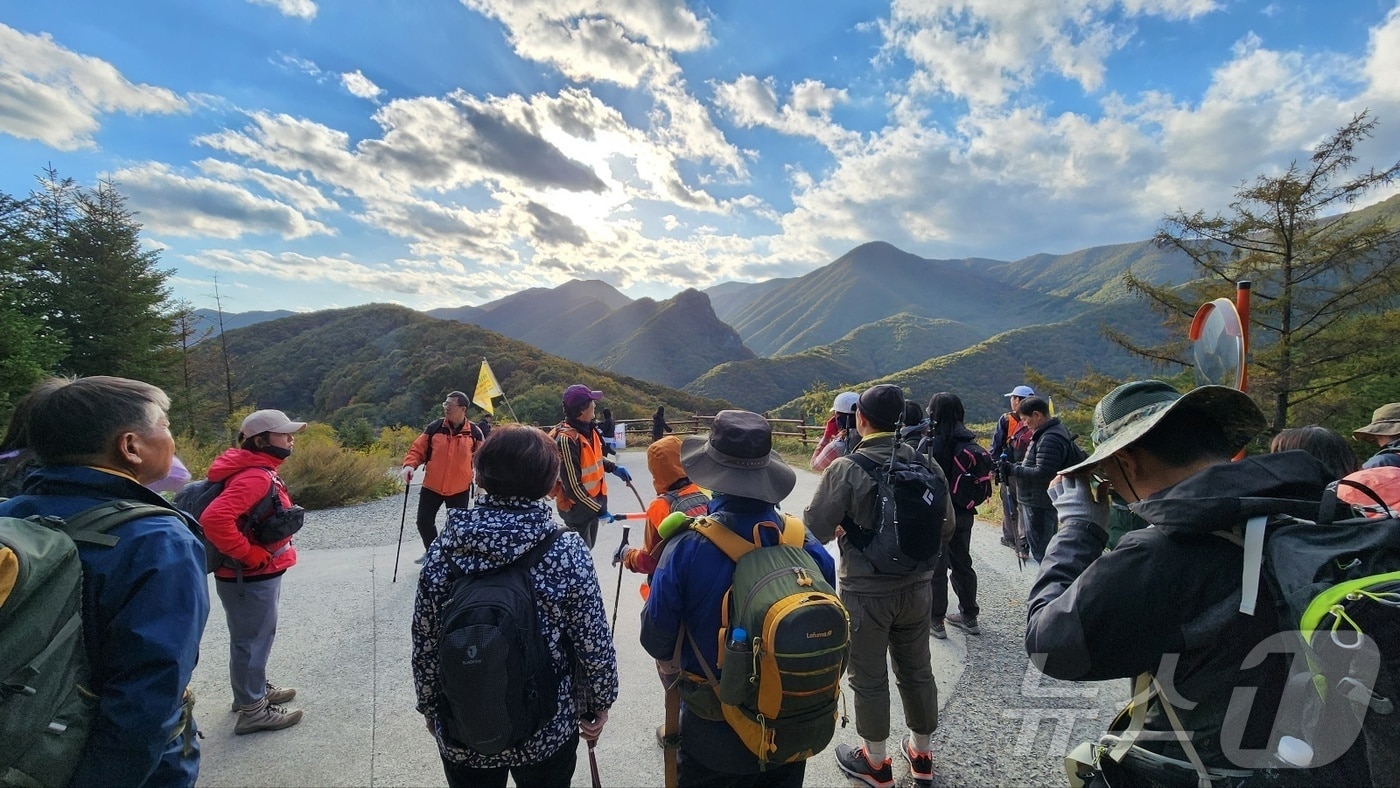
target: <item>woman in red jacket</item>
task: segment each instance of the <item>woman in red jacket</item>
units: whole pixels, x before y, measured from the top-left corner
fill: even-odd
[[[264,543],[257,540],[258,526],[270,524],[290,510],[299,514],[276,470],[291,453],[295,434],[305,429],[306,423],[293,421],[279,410],[259,410],[247,416],[240,427],[239,446],[226,450],[211,465],[208,476],[212,482],[224,482],[224,489],[206,508],[199,519],[211,544],[238,566],[222,566],[215,571],[217,593],[225,611],[230,633],[230,674],[235,708],[239,713],[234,733],[241,735],[263,730],[278,730],[299,723],[303,712],[282,707],[296,695],[296,689],[278,687],[267,681],[266,668],[275,635],[282,574],[297,561],[290,534]]]

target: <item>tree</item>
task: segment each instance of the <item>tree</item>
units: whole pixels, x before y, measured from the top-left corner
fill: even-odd
[[[29,204],[0,193],[0,414],[8,413],[13,404],[63,356],[64,345],[45,322],[42,311],[36,308],[31,286],[37,249],[34,238]]]
[[[1127,273],[1125,278],[1129,291],[1145,299],[1165,315],[1178,341],[1145,348],[1110,330],[1110,337],[1130,350],[1166,366],[1187,365],[1185,328],[1197,308],[1210,299],[1232,296],[1238,281],[1252,281],[1250,391],[1271,404],[1273,430],[1287,427],[1291,409],[1384,374],[1390,344],[1372,331],[1376,317],[1400,305],[1400,200],[1363,211],[1346,212],[1362,196],[1400,176],[1400,161],[1379,172],[1373,168],[1347,179],[1356,161],[1354,146],[1371,135],[1377,123],[1363,111],[1317,147],[1307,164],[1293,163],[1279,176],[1262,175],[1237,191],[1228,215],[1180,212],[1165,217],[1155,240],[1159,246],[1182,251],[1190,257],[1201,278],[1180,288],[1152,284]]]

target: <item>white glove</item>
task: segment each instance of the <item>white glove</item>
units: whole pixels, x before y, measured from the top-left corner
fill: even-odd
[[[1096,500],[1090,477],[1086,476],[1072,475],[1070,476],[1058,476],[1048,489],[1049,496],[1057,511],[1059,522],[1073,521],[1086,522],[1106,531],[1111,509],[1106,489],[1100,489],[1099,496],[1103,500]]]
[[[411,466],[403,466],[402,471],[402,478],[405,485],[410,483],[414,473],[414,468]]]

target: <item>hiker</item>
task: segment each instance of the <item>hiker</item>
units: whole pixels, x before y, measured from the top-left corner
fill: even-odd
[[[1034,389],[1026,385],[1019,385],[1003,396],[1009,399],[1011,409],[1001,416],[994,431],[989,451],[994,460],[1018,463],[1023,459],[1030,440],[1030,429],[1021,422],[1016,412],[1022,400],[1035,395]],[[1014,479],[997,472],[1003,513],[1001,544],[1016,550],[1024,560],[1028,555],[1024,535],[1021,531],[1019,510]]]
[[[664,407],[659,405],[652,418],[652,441],[660,440],[664,435],[673,431],[671,427],[665,422]]]
[[[977,579],[970,555],[970,543],[976,510],[953,507],[955,523],[953,535],[934,569],[932,584],[931,631],[934,637],[946,639],[946,624],[950,624],[974,635],[982,634],[977,619],[980,609],[976,601]],[[954,454],[961,447],[977,439],[964,425],[965,412],[960,398],[949,392],[940,392],[932,397],[929,404],[930,437],[925,451],[939,466],[946,478],[954,480],[960,473],[954,463]],[[958,599],[959,612],[947,614],[950,569],[952,588]]]
[[[476,425],[483,441],[488,437],[492,428],[492,414],[486,413],[481,416]]]
[[[655,572],[663,545],[658,529],[662,521],[673,512],[682,512],[688,515],[698,515],[706,512],[710,497],[687,476],[681,462],[681,437],[669,435],[651,444],[647,451],[647,462],[657,497],[648,506],[642,547],[629,547],[620,557],[621,562],[632,572],[650,575]]]
[[[611,410],[607,408],[602,408],[602,417],[599,427],[604,448],[605,455],[616,455],[617,442],[616,437],[616,425]]]
[[[28,476],[23,493],[0,504],[0,516],[22,518],[36,515],[68,518],[105,502],[128,501],[160,507],[168,514],[141,517],[105,531],[113,545],[76,541],[82,569],[81,597],[82,633],[90,674],[86,687],[95,706],[86,743],[77,761],[59,765],[69,777],[42,780],[60,785],[193,786],[198,776],[200,749],[188,689],[209,609],[203,547],[181,514],[157,494],[143,487],[168,475],[175,448],[168,421],[169,398],[160,389],[142,382],[117,377],[95,376],[70,380],[50,379],[37,384],[28,403],[28,444],[43,464]],[[18,745],[9,739],[0,749]]]
[[[451,391],[443,401],[444,417],[431,422],[412,444],[402,463],[402,477],[406,488],[411,482],[416,467],[428,466],[421,485],[416,517],[416,525],[426,553],[437,535],[436,520],[438,512],[445,502],[448,509],[469,507],[473,475],[472,454],[483,439],[483,433],[467,419],[469,399],[462,391]],[[415,562],[421,564],[424,559],[421,555]]]
[[[915,447],[917,452],[919,446],[924,445],[928,436],[928,424],[923,407],[911,399],[906,399],[905,408],[898,435],[901,441]]]
[[[855,392],[841,392],[835,398],[832,409],[832,414],[827,421],[823,435],[810,460],[811,469],[821,473],[837,457],[846,455],[858,439],[854,432],[854,409],[858,396]]]
[[[735,562],[708,538],[689,531],[671,539],[654,576],[642,617],[641,644],[656,660],[672,660],[682,639],[689,642],[678,651],[682,686],[695,691],[682,693],[678,774],[680,786],[802,786],[806,760],[762,766],[757,757],[718,711],[718,703],[703,682],[707,675],[723,676],[718,663],[718,639],[726,594],[735,580]],[[680,453],[683,470],[692,480],[714,492],[707,511],[741,539],[765,545],[777,544],[787,528],[801,528],[800,522],[785,519],[775,508],[795,487],[796,474],[772,448],[771,426],[762,416],[746,411],[722,410],[715,417],[708,437],[686,437]],[[830,555],[807,534],[801,544],[829,585],[835,582],[834,563]]]
[[[42,381],[17,402],[10,418],[4,437],[0,442],[0,499],[18,495],[23,487],[26,476],[40,464],[30,444],[28,432],[31,411],[37,402],[65,384],[62,378],[49,378]]]
[[[1017,408],[1018,419],[1031,430],[1031,439],[1021,463],[1004,462],[1001,469],[1003,477],[1014,480],[1021,526],[1027,541],[1029,557],[1040,563],[1056,527],[1055,512],[1047,491],[1052,479],[1074,460],[1075,450],[1070,434],[1057,417],[1050,417],[1048,401],[1038,396],[1031,396],[1021,400]]]
[[[412,624],[412,665],[418,710],[436,740],[449,786],[505,786],[508,772],[519,786],[569,786],[574,771],[579,738],[597,740],[619,691],[616,657],[593,560],[578,535],[565,531],[554,537],[556,526],[544,500],[559,476],[559,454],[551,440],[537,428],[507,423],[496,428],[477,454],[477,480],[484,491],[475,508],[451,508],[443,534],[433,543],[420,575]],[[547,648],[548,678],[544,694],[554,705],[553,713],[537,721],[540,727],[489,755],[464,745],[459,724],[476,715],[475,721],[495,725],[509,715],[488,712],[474,702],[461,709],[449,699],[455,676],[445,674],[439,652],[447,647],[443,630],[447,605],[454,600],[454,580],[510,565],[542,545],[543,551],[528,569],[537,621],[535,648]],[[482,687],[482,694],[515,686],[504,677],[492,687]],[[524,699],[491,696],[520,707]]]
[[[629,485],[633,478],[626,468],[605,458],[595,419],[596,403],[603,395],[601,391],[593,390],[581,384],[573,384],[565,390],[562,397],[562,408],[566,419],[552,429],[551,433],[560,454],[559,483],[553,491],[560,517],[566,525],[580,534],[591,550],[595,543],[600,518],[613,519],[607,508],[607,490],[604,474],[612,473]]]
[[[1243,547],[1214,533],[1245,524],[1241,499],[1319,500],[1331,478],[1321,463],[1306,453],[1294,451],[1230,460],[1267,426],[1262,411],[1248,395],[1225,386],[1203,386],[1183,395],[1164,382],[1148,380],[1122,384],[1097,403],[1093,417],[1094,452],[1084,461],[1065,469],[1050,490],[1060,525],[1029,596],[1025,650],[1048,676],[1076,682],[1149,675],[1170,689],[1171,709],[1195,752],[1206,767],[1237,768],[1231,750],[1266,749],[1291,657],[1274,648],[1261,662],[1254,650],[1280,630],[1270,588],[1262,584],[1257,615],[1240,614]],[[1146,730],[1168,733],[1141,739],[1141,746],[1183,761],[1190,757],[1171,733],[1173,724],[1159,692],[1147,707]],[[1153,526],[1124,534],[1115,550],[1105,553],[1109,486]],[[1245,719],[1226,722],[1233,695],[1245,687],[1256,692]],[[1194,783],[1195,775],[1188,765],[1180,778]]]
[[[837,745],[836,756],[840,770],[874,788],[889,788],[893,782],[891,762],[885,750],[890,731],[890,700],[887,660],[893,665],[910,734],[901,741],[900,750],[916,781],[925,786],[932,780],[931,736],[938,724],[937,684],[932,669],[930,646],[933,562],[925,569],[902,575],[881,573],[851,538],[854,529],[878,530],[877,483],[853,458],[861,454],[878,465],[887,465],[894,450],[905,463],[918,462],[942,478],[937,464],[896,440],[895,432],[904,410],[904,395],[899,387],[881,383],[862,392],[855,406],[855,428],[860,437],[852,455],[836,459],[826,470],[803,517],[814,536],[824,544],[838,537],[841,549],[840,596],[851,614],[852,634],[849,682],[853,694],[857,733],[863,741],[859,748]],[[939,538],[946,545],[956,518],[945,494],[945,513]]]
[[[1320,461],[1334,480],[1338,480],[1360,469],[1360,464],[1352,448],[1342,435],[1330,429],[1316,425],[1310,425],[1302,427],[1285,429],[1274,436],[1270,444],[1270,453],[1292,450],[1306,451]]]
[[[1400,402],[1383,405],[1375,410],[1370,424],[1354,430],[1353,437],[1360,442],[1377,445],[1380,450],[1366,461],[1362,467],[1367,469],[1385,466],[1400,466]]]
[[[225,486],[198,517],[210,543],[239,566],[221,566],[215,570],[215,588],[227,617],[230,640],[229,670],[234,709],[239,712],[234,734],[240,735],[267,730],[279,730],[298,724],[304,711],[283,706],[296,696],[296,688],[276,686],[267,679],[267,667],[276,632],[283,574],[298,561],[291,535],[265,544],[254,540],[244,524],[247,520],[265,520],[293,507],[291,497],[277,470],[293,452],[295,434],[305,430],[306,422],[294,421],[278,410],[258,410],[246,416],[240,427],[237,446],[225,450],[210,466],[208,480]],[[272,511],[265,514],[266,501],[272,501]]]

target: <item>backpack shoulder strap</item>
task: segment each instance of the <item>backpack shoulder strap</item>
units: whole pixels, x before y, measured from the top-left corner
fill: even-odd
[[[179,513],[166,507],[129,500],[114,500],[89,508],[65,520],[64,531],[75,541],[110,547],[116,545],[119,539],[106,533],[110,529],[134,520],[152,516],[172,516],[179,517]]]
[[[853,462],[873,477],[876,477],[876,472],[881,463],[859,452],[852,452],[848,455],[853,461]]]
[[[799,518],[785,513],[780,513],[782,523],[781,545],[802,548],[805,540],[805,526]]]
[[[690,529],[707,539],[736,563],[746,554],[757,548],[755,544],[739,536],[732,531],[719,520],[711,516],[705,516],[697,518],[691,522]]]

